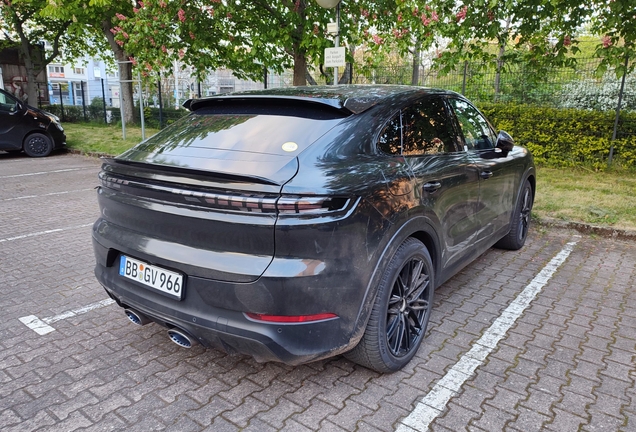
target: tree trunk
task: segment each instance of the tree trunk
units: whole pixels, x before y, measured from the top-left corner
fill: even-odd
[[[413,53],[412,72],[412,76],[411,85],[415,86],[419,85],[420,60],[420,46],[419,42],[416,42]]]
[[[300,46],[295,44],[294,47],[294,65],[293,86],[306,86],[306,77],[307,63],[306,56],[304,50],[301,51]]]
[[[133,95],[132,70],[132,63],[123,63],[119,65],[120,81],[128,81],[120,83],[120,90],[123,101],[123,106],[120,107],[122,116],[127,124],[134,122],[135,114]],[[112,24],[110,18],[102,21],[102,30],[115,56],[116,61],[129,61],[128,55],[116,42],[114,36],[110,31]]]

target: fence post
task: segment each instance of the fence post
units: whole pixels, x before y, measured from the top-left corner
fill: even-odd
[[[161,83],[161,79],[159,75],[158,84],[158,96],[159,96],[158,100],[159,106],[159,119],[160,129],[163,129],[163,114],[162,109],[163,111],[162,104],[162,98]]]
[[[267,67],[264,66],[264,89],[267,89],[268,87],[268,72]]]
[[[60,81],[59,85],[60,103],[61,107],[62,121],[66,121],[65,116],[63,102],[62,88],[62,84]]]
[[[611,166],[613,157],[614,147],[614,143],[616,139],[621,106],[627,72],[629,57],[626,53],[623,75],[620,89],[618,102],[616,110],[616,114],[613,131],[608,162],[608,167]]]
[[[104,121],[106,125],[107,123],[107,114],[106,110],[105,93],[104,84],[104,80],[102,77],[101,81],[102,93],[103,107]]]
[[[87,117],[86,108],[85,98],[84,83],[83,81],[80,81],[81,88],[82,100],[83,112],[85,121],[88,121]]]
[[[462,90],[462,95],[464,95],[465,97],[466,87],[467,72],[468,66],[468,62],[469,61],[465,60],[464,67],[463,75]]]

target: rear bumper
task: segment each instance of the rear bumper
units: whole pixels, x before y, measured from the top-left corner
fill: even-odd
[[[225,288],[230,296],[236,295],[238,284],[246,299],[263,291],[263,280],[252,283],[236,284],[186,276],[184,296],[181,301],[169,297],[119,275],[117,265],[119,253],[114,256],[113,250],[105,247],[93,237],[94,250],[98,258],[95,273],[98,280],[105,288],[108,294],[122,307],[129,307],[146,315],[155,322],[169,328],[175,327],[184,330],[205,347],[220,349],[229,353],[238,353],[253,356],[258,362],[274,361],[295,365],[333,356],[351,349],[358,340],[352,340],[353,324],[347,316],[317,322],[286,324],[256,321],[247,317],[244,313],[250,311],[248,300],[243,311],[211,306],[209,297],[210,292],[217,293]],[[317,311],[331,310],[324,304],[315,304]],[[328,303],[334,300],[326,294],[321,301]],[[360,305],[349,305],[351,310],[357,310]],[[108,257],[110,251],[110,259],[102,260],[98,257]],[[149,259],[143,256],[139,259]],[[269,312],[258,310],[254,312]]]

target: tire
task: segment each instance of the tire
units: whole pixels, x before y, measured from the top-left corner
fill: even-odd
[[[44,134],[38,133],[34,133],[26,137],[23,145],[23,149],[26,154],[31,157],[43,157],[48,156],[52,152],[53,148],[53,144],[50,138]]]
[[[534,198],[531,185],[528,180],[526,180],[521,191],[520,198],[517,204],[512,220],[511,228],[508,234],[496,243],[494,247],[510,250],[519,250],[524,246],[528,233],[530,222],[530,216]]]
[[[414,238],[408,238],[400,246],[391,260],[382,277],[371,314],[364,334],[358,345],[351,351],[345,354],[348,359],[361,365],[381,373],[398,371],[408,363],[416,353],[424,338],[432,307],[434,291],[434,275],[431,257],[423,243]]]

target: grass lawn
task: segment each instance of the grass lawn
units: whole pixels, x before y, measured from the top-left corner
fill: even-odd
[[[126,140],[122,140],[122,130],[121,126],[113,125],[106,126],[97,124],[65,123],[63,124],[67,138],[67,147],[73,149],[80,150],[89,153],[93,152],[114,155],[119,154],[141,142],[141,128],[137,126],[126,126]],[[160,131],[156,129],[145,128],[146,139]]]
[[[615,227],[613,228],[636,230],[636,172],[629,171],[598,173],[583,169],[569,168],[557,169],[538,167],[537,192],[533,213],[535,218],[540,220],[553,219]],[[123,141],[121,127],[116,125],[107,126],[95,124],[76,124],[64,123],[67,138],[68,147],[86,152],[93,152],[117,155],[130,148],[141,141],[141,127],[131,126],[127,127],[127,139]],[[146,129],[146,137],[154,136],[158,129]]]

